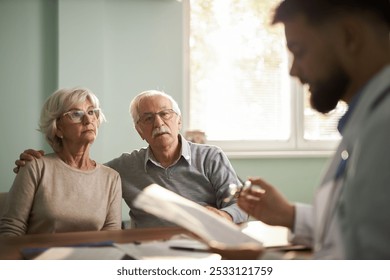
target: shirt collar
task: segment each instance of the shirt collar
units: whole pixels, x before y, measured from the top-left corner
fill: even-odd
[[[347,112],[340,118],[337,128],[341,135],[342,135],[345,127],[349,119],[356,107],[361,96],[363,91],[361,90],[354,96],[348,106]]]
[[[191,152],[189,143],[180,133],[178,136],[179,138],[179,142],[181,142],[181,155],[178,160],[182,157],[187,161],[190,166],[191,164]],[[156,159],[155,158],[149,145],[145,154],[144,167],[146,173],[147,164],[149,161],[153,163],[154,165],[159,166],[160,166]]]
[[[386,92],[386,87],[387,89],[389,85],[390,69],[390,64],[387,64],[386,66],[370,79],[356,95],[352,99],[348,107],[348,109],[344,116],[340,120],[338,126],[338,131],[342,134],[352,114],[355,110],[360,100],[364,98],[368,104],[374,104],[379,101],[381,92]],[[365,94],[365,92],[372,92],[375,94]]]
[[[191,151],[189,142],[188,142],[180,133],[179,138],[182,144],[182,147],[181,156],[189,163],[187,164],[191,165]]]

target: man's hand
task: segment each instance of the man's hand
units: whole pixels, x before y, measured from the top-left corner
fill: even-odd
[[[232,222],[233,220],[231,216],[226,212],[222,210],[220,210],[210,206],[205,206],[206,208],[207,209],[217,214],[218,215],[223,217],[228,220]]]
[[[18,174],[20,167],[26,166],[25,165],[27,160],[28,161],[32,161],[34,157],[35,158],[39,158],[43,156],[44,155],[44,151],[42,150],[38,150],[28,149],[21,153],[19,159],[15,161],[15,163],[16,167],[13,169],[14,173]]]

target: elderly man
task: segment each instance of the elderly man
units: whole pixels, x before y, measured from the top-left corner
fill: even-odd
[[[349,110],[340,121],[339,128],[343,138],[316,194],[313,206],[289,203],[273,186],[261,179],[253,179],[251,183],[262,186],[261,190],[245,190],[237,202],[242,208],[259,219],[269,224],[289,227],[294,233],[296,242],[305,243],[313,247],[316,258],[379,259],[390,259],[390,220],[388,214],[390,202],[390,177],[389,172],[390,158],[390,60],[389,28],[390,24],[390,5],[388,0],[284,0],[276,10],[273,23],[284,23],[287,45],[294,57],[290,73],[309,86],[311,94],[311,106],[320,112],[327,113],[336,107],[338,101],[342,100],[349,104]]]
[[[229,196],[229,183],[239,184],[238,179],[232,167],[225,154],[218,147],[192,143],[186,141],[179,132],[181,127],[181,113],[178,105],[172,97],[162,92],[152,90],[143,92],[136,96],[130,104],[130,113],[133,119],[135,127],[141,138],[149,144],[149,148],[134,151],[130,154],[125,154],[107,163],[107,165],[118,171],[121,175],[123,187],[123,196],[130,208],[130,213],[134,226],[141,227],[147,227],[166,224],[166,222],[160,221],[148,214],[133,207],[131,203],[134,197],[145,187],[153,183],[160,185],[206,207],[212,211],[236,223],[245,221],[247,217],[234,201],[228,203],[223,200]]]
[[[143,140],[147,142],[149,147],[123,154],[119,157],[110,161],[106,165],[119,172],[122,182],[122,196],[130,208],[132,227],[146,227],[167,226],[172,225],[132,206],[133,199],[146,187],[152,183],[156,183],[186,198],[204,206],[219,215],[235,223],[246,222],[247,216],[237,205],[234,199],[227,202],[226,198],[229,197],[229,184],[240,184],[240,183],[228,159],[221,149],[217,147],[189,142],[180,134],[181,122],[181,112],[177,103],[172,97],[160,91],[150,90],[141,93],[134,98],[130,105],[130,113],[133,119],[135,128]],[[32,157],[26,152],[21,155],[21,160],[28,160]],[[40,153],[28,149],[31,154],[39,157]],[[24,161],[17,161],[17,165],[22,165]]]

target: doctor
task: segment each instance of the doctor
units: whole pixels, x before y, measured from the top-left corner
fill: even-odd
[[[338,128],[343,138],[317,191],[312,205],[294,204],[289,202],[271,185],[261,178],[251,180],[253,185],[259,185],[262,189],[250,189],[242,192],[238,202],[239,206],[250,214],[268,224],[288,227],[293,232],[293,242],[309,245],[313,248],[315,258],[326,259],[390,259],[390,220],[388,215],[390,200],[390,48],[389,40],[390,5],[388,0],[337,0],[285,0],[280,4],[275,13],[273,23],[283,23],[288,47],[294,58],[291,68],[290,74],[298,78],[310,87],[312,107],[323,114],[334,109],[340,100],[346,101],[349,108],[346,114],[341,118]]]

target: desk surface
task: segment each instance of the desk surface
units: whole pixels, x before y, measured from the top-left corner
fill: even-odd
[[[182,234],[192,235],[188,230],[178,227],[166,227],[164,228],[147,228],[106,231],[77,232],[48,234],[34,234],[15,237],[8,237],[0,236],[0,260],[14,260],[23,259],[21,249],[34,248],[47,248],[57,246],[65,246],[89,243],[109,241],[117,243],[125,243],[170,239],[172,236]],[[277,247],[282,244],[282,248],[268,248],[266,252],[278,253],[277,258],[304,258],[306,259],[311,257],[311,252],[298,250],[299,255],[296,255],[297,249],[290,250],[283,246],[287,241],[287,230],[280,227],[274,227],[268,226],[258,221],[255,222],[250,222],[243,226],[244,232],[250,235],[260,237],[265,246]],[[293,257],[290,252],[295,252]]]
[[[57,246],[75,245],[77,244],[95,242],[112,241],[118,243],[128,243],[138,241],[159,240],[168,239],[177,234],[191,234],[183,228],[173,227],[171,228],[155,228],[133,229],[106,231],[76,232],[67,233],[45,234],[34,234],[15,237],[4,237],[0,236],[0,259],[7,260],[11,260],[24,259],[21,253],[21,249],[30,248],[41,248]]]

